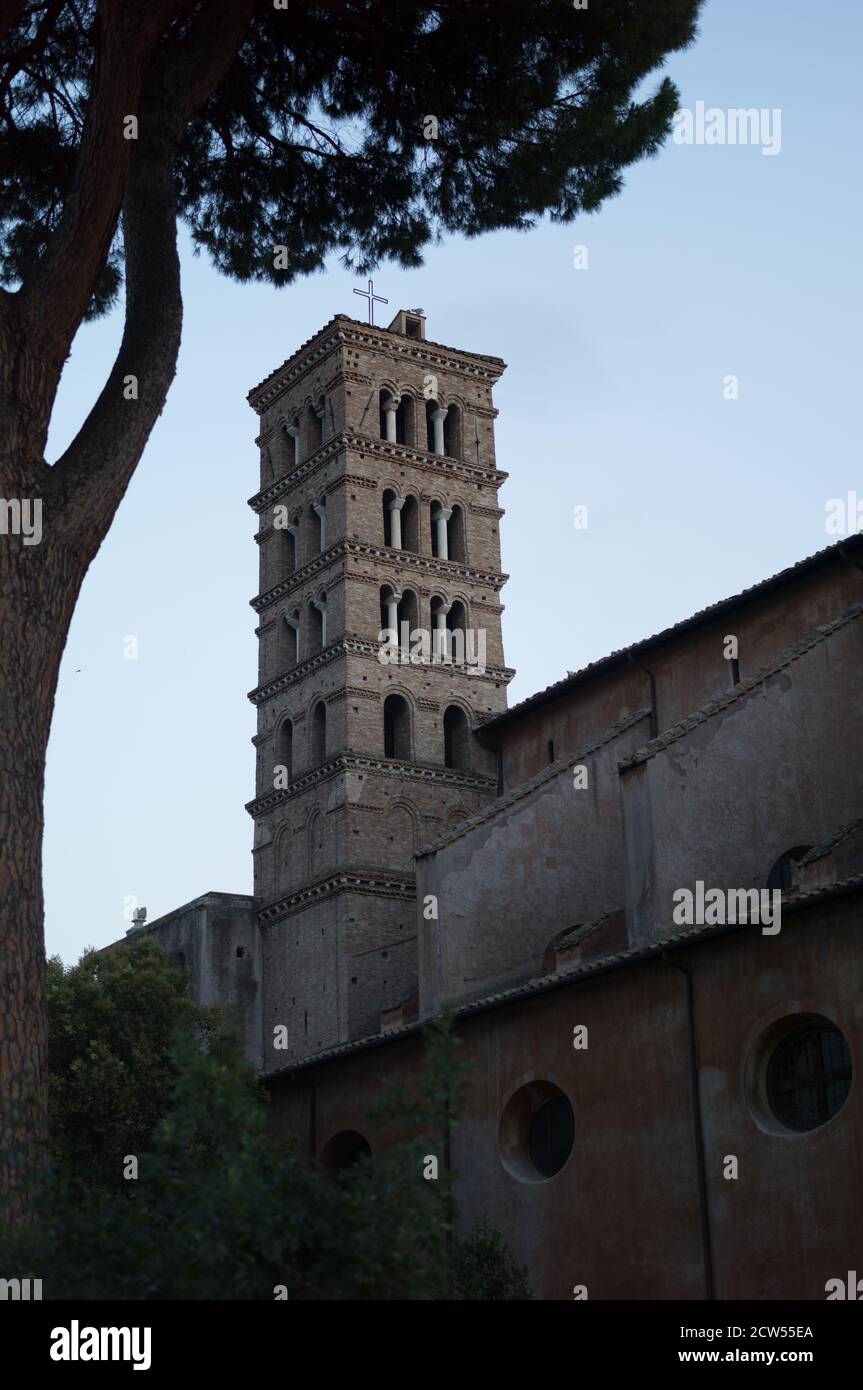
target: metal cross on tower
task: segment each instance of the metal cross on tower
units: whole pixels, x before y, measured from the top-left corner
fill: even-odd
[[[368,284],[368,290],[364,291],[355,288],[352,292],[368,299],[369,323],[374,326],[374,302],[380,302],[388,305],[388,299],[374,294],[373,280],[369,279]]]

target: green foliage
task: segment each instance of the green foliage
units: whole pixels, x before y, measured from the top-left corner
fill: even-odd
[[[215,1024],[215,1012],[196,1007],[187,991],[183,972],[151,937],[143,936],[105,952],[87,951],[76,966],[65,970],[58,958],[48,962],[47,991],[49,1026],[49,1110],[52,1149],[58,1161],[90,1187],[122,1187],[122,1156],[140,1152],[163,1114],[175,1075],[170,1053],[174,1034],[206,1034]]]
[[[228,276],[283,284],[322,267],[328,254],[340,250],[345,264],[361,271],[388,256],[406,267],[420,264],[422,248],[446,231],[472,235],[500,227],[527,229],[545,214],[564,222],[619,193],[627,167],[656,152],[669,132],[678,92],[666,76],[644,97],[642,82],[694,38],[701,0],[594,0],[579,12],[566,0],[403,0],[305,0],[284,10],[261,4],[225,78],[188,127],[176,166],[180,207],[197,246]],[[0,59],[0,94],[5,98],[0,133],[0,274],[7,284],[25,275],[43,252],[68,200],[91,94],[98,7],[90,0],[52,10],[30,0],[9,30]],[[161,53],[171,52],[195,24],[201,4],[181,5],[162,35]],[[119,282],[119,248],[116,244],[93,310],[106,308]],[[433,114],[439,124],[436,139],[426,139],[424,121]],[[287,247],[287,265],[275,270],[272,249]]]
[[[489,1228],[487,1218],[482,1218],[476,1225],[469,1239],[454,1241],[451,1259],[451,1272],[453,1297],[459,1300],[473,1301],[484,1300],[509,1301],[532,1299],[525,1267],[518,1265],[500,1233]]]
[[[53,1163],[34,1179],[38,1221],[25,1230],[0,1232],[0,1266],[43,1279],[45,1298],[273,1300],[276,1287],[285,1285],[291,1299],[361,1299],[376,1300],[526,1297],[502,1240],[483,1228],[478,1240],[452,1243],[450,1179],[442,1163],[440,1181],[423,1180],[423,1158],[440,1150],[465,1084],[450,1016],[435,1023],[427,1035],[426,1063],[403,1110],[388,1096],[392,1144],[373,1160],[363,1160],[333,1177],[293,1153],[267,1131],[265,1094],[245,1061],[237,1035],[216,1016],[197,1009],[185,993],[182,975],[153,940],[145,937],[102,954],[88,952],[72,971],[50,962],[51,1053]],[[138,1158],[138,1177],[117,1180],[126,1153]]]

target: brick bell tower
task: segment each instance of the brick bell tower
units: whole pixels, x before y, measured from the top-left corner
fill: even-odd
[[[263,1063],[266,1071],[381,1030],[383,1012],[400,1006],[409,1018],[417,988],[417,911],[413,857],[416,850],[473,813],[497,794],[497,768],[471,731],[477,722],[504,709],[511,672],[502,660],[498,489],[507,476],[495,467],[492,389],[505,367],[501,360],[428,342],[422,310],[400,311],[387,330],[338,315],[248,394],[260,419],[261,489],[249,502],[259,519],[260,590],[252,605],[259,616],[259,683],[249,696],[258,709],[256,797],[247,807],[254,820],[254,892],[263,945]],[[288,1049],[274,1050],[275,1026],[288,1026]]]

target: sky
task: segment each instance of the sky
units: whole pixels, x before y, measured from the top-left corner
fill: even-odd
[[[495,394],[498,467],[510,474],[501,492],[505,655],[518,674],[508,690],[512,704],[605,654],[651,634],[835,541],[825,528],[827,502],[863,490],[859,435],[861,354],[860,191],[861,106],[855,99],[863,28],[859,0],[761,0],[710,0],[695,47],[667,61],[684,112],[757,108],[759,143],[684,143],[684,117],[660,154],[629,171],[623,193],[592,217],[469,241],[453,238],[427,252],[422,268],[407,272],[386,263],[373,272],[383,325],[399,308],[424,307],[431,340],[502,358],[509,364]],[[245,393],[338,312],[363,319],[366,305],[351,290],[365,283],[337,265],[284,290],[232,284],[184,248],[184,328],[177,380],[114,525],[85,580],[63,659],[47,765],[45,865],[47,950],[68,961],[124,935],[133,906],[145,905],[151,921],[207,891],[251,893],[252,822],[243,806],[254,795],[254,710],[246,695],[256,682],[254,515],[245,503],[258,487],[257,421]],[[57,457],[85,417],[112,362],[122,325],[116,315],[79,331],[54,413],[48,458]]]

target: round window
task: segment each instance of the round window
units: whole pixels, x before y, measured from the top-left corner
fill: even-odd
[[[768,1102],[776,1118],[788,1128],[801,1132],[813,1130],[824,1124],[842,1108],[849,1093],[852,1074],[852,1061],[847,1042],[839,1029],[825,1021],[811,1024],[787,1034],[774,1049],[768,1061],[766,1078]]]
[[[330,1139],[324,1147],[320,1156],[320,1162],[323,1168],[330,1172],[338,1172],[351,1168],[362,1159],[371,1157],[371,1148],[364,1136],[357,1132],[348,1130],[339,1132]]]
[[[573,1149],[575,1128],[573,1111],[569,1100],[560,1088],[548,1081],[535,1081],[522,1086],[511,1097],[502,1114],[499,1135],[499,1150],[502,1163],[511,1175],[524,1182],[539,1182],[552,1178],[564,1167]]]
[[[563,1167],[571,1151],[574,1137],[574,1118],[571,1106],[565,1095],[560,1094],[543,1102],[531,1121],[528,1138],[528,1147],[531,1160],[539,1173],[546,1177],[552,1177]]]

